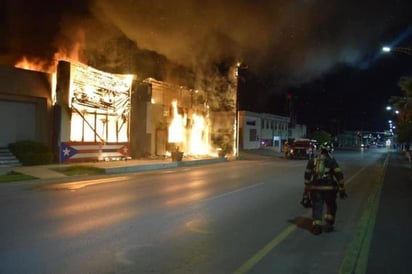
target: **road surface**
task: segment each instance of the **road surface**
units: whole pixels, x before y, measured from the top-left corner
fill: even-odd
[[[303,208],[299,203],[303,189],[303,176],[306,160],[287,160],[279,158],[261,158],[166,170],[77,179],[69,183],[47,185],[33,188],[33,183],[0,184],[0,213],[2,222],[0,228],[0,273],[317,273],[348,273],[354,269],[365,271],[368,259],[370,237],[388,156],[385,148],[366,151],[351,151],[334,153],[344,172],[347,184],[348,200],[338,202],[336,232],[315,236],[310,233],[310,210]]]

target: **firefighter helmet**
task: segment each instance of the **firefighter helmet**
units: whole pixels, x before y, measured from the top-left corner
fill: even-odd
[[[320,149],[327,152],[332,152],[333,150],[333,145],[329,142],[325,142],[320,145]]]

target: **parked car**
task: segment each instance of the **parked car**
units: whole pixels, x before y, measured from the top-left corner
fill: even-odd
[[[291,159],[310,159],[314,156],[316,149],[316,140],[306,139],[297,139],[291,144],[289,146],[285,154],[286,158]]]

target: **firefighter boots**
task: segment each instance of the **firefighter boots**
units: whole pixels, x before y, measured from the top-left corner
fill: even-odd
[[[322,227],[319,225],[313,225],[312,228],[312,232],[314,235],[318,235],[321,234],[322,230]]]

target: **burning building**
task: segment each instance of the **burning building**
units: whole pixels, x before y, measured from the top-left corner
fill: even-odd
[[[55,118],[57,118],[57,125],[58,135],[56,140],[60,148],[60,162],[71,161],[122,159],[129,157],[129,149],[130,101],[132,84],[134,75],[117,75],[101,71],[79,63],[72,63],[59,61],[57,72]]]
[[[1,125],[10,128],[6,135],[2,133],[0,140],[2,147],[20,140],[31,140],[41,142],[54,148],[58,161],[67,162],[152,157],[163,157],[179,153],[189,156],[195,156],[234,154],[236,147],[236,109],[233,105],[220,110],[217,106],[222,101],[209,92],[184,87],[150,78],[138,82],[136,74],[121,75],[104,72],[80,63],[58,61],[56,73],[45,73],[13,68],[2,68],[0,73],[4,74],[2,86],[4,90],[0,91],[1,117]],[[233,88],[228,88],[228,94],[224,95],[233,99],[236,94]],[[7,109],[15,109],[11,114]]]
[[[233,153],[234,137],[234,127],[235,111],[215,111],[210,109],[207,92],[179,86],[149,78],[141,82],[137,87],[132,99],[132,132],[136,132],[136,136],[131,141],[132,153],[135,153],[134,157],[139,157],[145,155],[153,155],[160,156],[169,155],[175,152],[182,152],[186,155],[196,156],[207,155],[216,155],[223,147],[229,153]],[[135,117],[145,117],[145,119],[135,119]]]
[[[216,155],[220,152],[224,154],[234,153],[235,141],[235,110],[227,111],[211,110],[209,104],[209,95],[205,92],[149,78],[139,82],[134,75],[117,75],[106,73],[84,65],[60,62],[58,68],[56,93],[57,103],[59,107],[60,135],[58,142],[60,146],[60,161],[83,159],[95,159],[100,160],[113,159],[157,157],[165,157],[172,156],[177,153],[195,157],[209,155]]]

